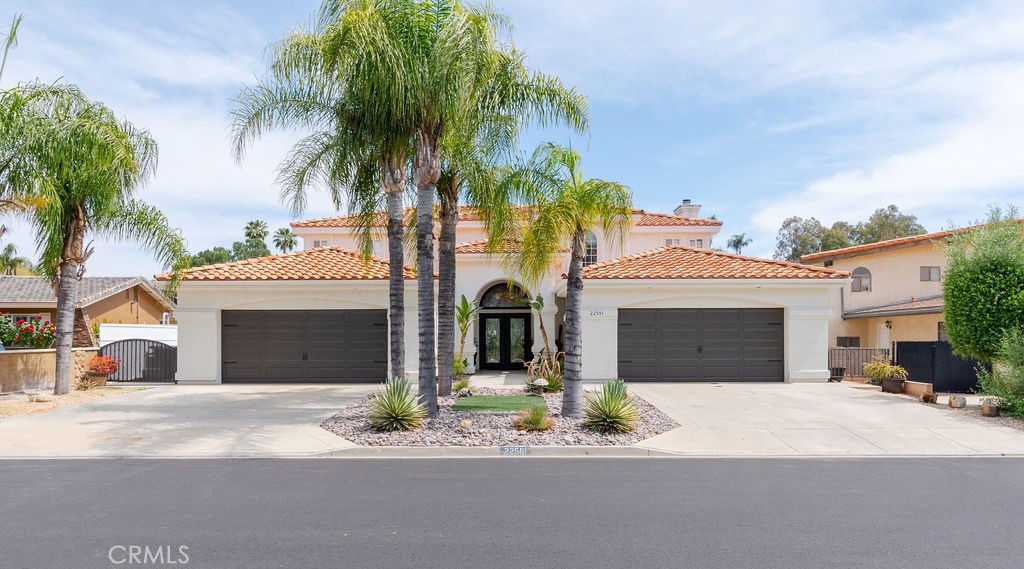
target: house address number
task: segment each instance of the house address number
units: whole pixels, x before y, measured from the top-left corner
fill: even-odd
[[[601,310],[590,310],[588,313],[589,316],[604,316],[605,312]]]

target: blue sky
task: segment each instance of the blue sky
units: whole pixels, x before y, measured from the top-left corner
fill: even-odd
[[[588,136],[575,139],[560,131],[530,131],[523,140],[528,146],[545,139],[572,144],[584,153],[584,174],[621,181],[633,189],[636,207],[669,212],[682,198],[690,198],[725,222],[719,242],[743,231],[755,241],[747,252],[770,257],[780,222],[789,215],[857,221],[891,202],[918,216],[929,231],[982,218],[988,203],[1024,203],[1024,2],[806,1],[750,2],[566,0],[495,0],[494,5],[514,18],[514,43],[530,55],[530,64],[577,86],[590,97],[592,128]],[[227,123],[231,97],[261,71],[264,48],[291,27],[307,21],[318,1],[166,2],[8,0],[0,17],[3,27],[15,11],[26,15],[1,88],[33,78],[72,81],[135,123],[151,130],[161,146],[158,174],[140,195],[163,210],[183,231],[193,251],[238,240],[245,221],[261,217],[274,229],[291,221],[273,186],[273,169],[297,134],[284,132],[259,142],[241,166],[229,154]],[[152,274],[161,268],[135,247],[98,242],[88,268],[90,275]],[[35,258],[32,234],[27,226],[7,220],[21,253]],[[328,201],[314,199],[304,218],[333,214]]]

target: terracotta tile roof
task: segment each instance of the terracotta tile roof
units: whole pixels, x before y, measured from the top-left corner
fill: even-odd
[[[481,239],[479,240],[457,244],[455,247],[455,254],[487,254],[492,252],[487,250],[487,239]],[[508,253],[519,252],[521,245],[519,241],[509,239],[504,241],[495,253]],[[569,252],[569,247],[563,247],[559,250],[563,252]]]
[[[584,268],[583,277],[590,279],[846,279],[850,273],[788,262],[737,255],[717,251],[679,246],[666,246],[660,248],[591,265]]]
[[[648,212],[642,209],[633,209],[633,215],[637,218],[635,226],[705,226],[714,227],[721,226],[722,222],[718,220],[677,216],[668,214]],[[355,215],[346,215],[298,221],[290,224],[294,228],[334,228],[357,227],[359,223],[359,217]],[[473,222],[482,220],[478,209],[470,206],[461,206],[459,210],[459,221]],[[387,222],[387,211],[379,211],[374,214],[374,227],[385,227]],[[403,223],[408,224],[414,212],[413,207],[403,209]]]
[[[723,222],[715,219],[686,217],[660,213],[647,212],[641,209],[639,210],[634,210],[634,215],[640,216],[634,225],[639,226],[703,226],[714,227],[721,226]]]
[[[389,276],[388,260],[375,257],[365,258],[359,252],[338,247],[321,247],[294,252],[219,264],[196,267],[183,272],[182,281],[265,281],[288,280],[387,280]],[[404,279],[415,279],[415,272],[406,265]],[[156,276],[158,280],[169,280],[169,273]]]
[[[942,312],[944,308],[944,298],[942,294],[917,298],[916,297],[891,303],[844,311],[844,317],[849,318],[905,314]]]

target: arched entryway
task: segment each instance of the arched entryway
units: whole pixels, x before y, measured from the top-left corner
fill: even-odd
[[[479,369],[504,370],[523,370],[525,362],[532,360],[532,314],[529,305],[529,296],[518,285],[502,282],[487,288],[480,297],[478,363]]]

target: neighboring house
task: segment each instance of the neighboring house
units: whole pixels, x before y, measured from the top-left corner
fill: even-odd
[[[93,347],[99,345],[92,331],[92,324],[100,322],[118,323],[153,324],[167,321],[176,307],[145,279],[140,277],[85,277],[80,280],[76,313],[74,347]],[[0,276],[0,312],[10,313],[16,318],[41,318],[45,321],[54,322],[57,301],[50,280],[42,277],[20,276]]]
[[[889,348],[894,341],[944,341],[942,282],[945,266],[944,248],[953,231],[943,231],[805,255],[800,259],[805,263],[851,273],[851,282],[833,292],[831,301],[835,315],[829,324],[830,347]]]
[[[619,239],[606,239],[597,228],[588,238],[583,317],[583,375],[585,379],[621,378],[638,381],[776,381],[821,380],[828,378],[827,352],[831,294],[849,280],[845,272],[712,251],[710,246],[722,222],[699,217],[700,206],[686,200],[671,215],[634,210],[628,232]],[[311,381],[380,381],[388,375],[388,271],[384,213],[379,213],[370,260],[357,253],[357,217],[344,216],[295,222],[291,228],[304,241],[303,251],[189,269],[178,291],[179,359],[177,380],[184,383]],[[467,339],[465,355],[472,369],[518,369],[544,347],[537,316],[525,302],[538,294],[544,298],[543,322],[555,349],[562,345],[567,254],[552,266],[549,276],[528,292],[503,268],[501,256],[486,254],[483,225],[474,208],[462,207],[457,231],[457,294],[479,301],[482,310]],[[406,267],[405,351],[407,371],[416,371],[418,343],[415,272]]]

